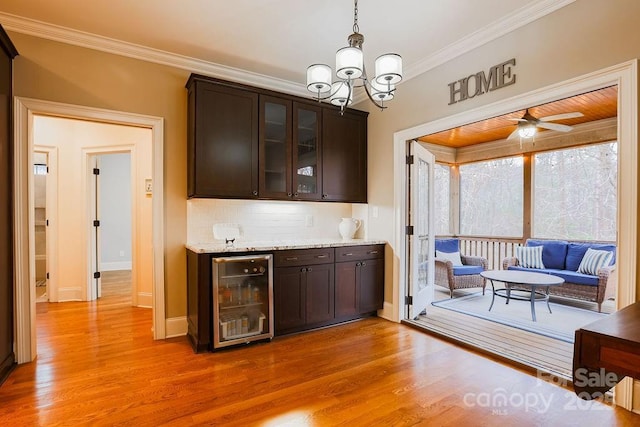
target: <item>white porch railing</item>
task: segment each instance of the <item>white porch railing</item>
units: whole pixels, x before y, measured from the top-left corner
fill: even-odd
[[[515,247],[523,245],[524,241],[520,239],[490,238],[480,237],[467,237],[459,236],[461,253],[468,256],[480,256],[485,257],[488,261],[488,269],[493,270],[502,269],[502,260],[507,257],[515,256]]]

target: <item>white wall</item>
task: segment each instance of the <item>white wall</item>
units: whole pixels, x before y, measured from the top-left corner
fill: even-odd
[[[132,257],[131,246],[131,233],[132,229],[131,218],[131,153],[116,153],[114,154],[106,154],[98,156],[99,167],[100,171],[99,180],[100,257],[101,263],[101,271],[122,270],[131,270]]]
[[[57,211],[49,213],[50,222],[57,233],[57,240],[51,239],[51,251],[55,253],[57,261],[50,271],[53,276],[50,285],[50,301],[87,300],[88,291],[88,269],[90,253],[89,236],[90,228],[88,211],[90,176],[89,156],[103,154],[107,152],[131,152],[133,204],[132,230],[136,243],[132,249],[132,258],[136,271],[132,279],[133,305],[151,307],[153,266],[152,261],[152,198],[144,193],[144,180],[152,175],[151,129],[147,129],[52,117],[34,116],[34,145],[45,148],[52,147],[57,151],[57,164],[49,166],[57,169],[57,182],[51,184],[58,188]]]

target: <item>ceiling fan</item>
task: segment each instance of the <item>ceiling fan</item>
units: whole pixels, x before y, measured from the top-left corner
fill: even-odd
[[[518,121],[518,126],[507,138],[507,140],[515,139],[516,137],[525,138],[530,138],[534,136],[537,131],[537,128],[541,128],[563,132],[567,132],[573,130],[572,126],[555,123],[551,123],[552,121],[570,119],[584,116],[579,112],[572,112],[553,115],[537,118],[531,115],[527,108],[522,118],[509,120]]]

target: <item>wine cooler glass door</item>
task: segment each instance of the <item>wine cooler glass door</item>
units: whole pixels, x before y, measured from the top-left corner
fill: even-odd
[[[272,255],[263,255],[234,257],[214,258],[212,262],[213,270],[213,338],[214,348],[218,348],[253,341],[273,338],[273,316]]]

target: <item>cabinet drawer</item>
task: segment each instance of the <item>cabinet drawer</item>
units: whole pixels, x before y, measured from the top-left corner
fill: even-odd
[[[308,249],[288,250],[278,251],[274,253],[274,267],[302,266],[319,264],[332,263],[334,262],[334,248],[320,248],[318,249]]]
[[[342,262],[356,260],[362,260],[384,258],[384,245],[363,245],[361,246],[354,246],[340,247],[335,249],[336,254],[336,262]]]

